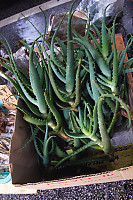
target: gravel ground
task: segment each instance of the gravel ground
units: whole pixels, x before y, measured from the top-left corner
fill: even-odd
[[[31,199],[36,200],[40,199],[45,200],[132,200],[133,198],[133,180],[128,180],[124,181],[115,182],[96,184],[83,186],[79,186],[66,188],[55,189],[47,190],[40,190],[36,193],[38,194],[19,195],[13,194],[14,195],[1,194],[0,197],[1,200],[26,200]]]

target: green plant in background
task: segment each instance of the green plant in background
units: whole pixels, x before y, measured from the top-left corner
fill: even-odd
[[[115,16],[111,29],[106,26],[106,7],[101,25],[101,31],[99,31],[93,23],[93,27],[99,40],[90,32],[90,25],[88,19],[88,26],[85,32],[85,37],[82,36],[72,29],[72,18],[74,13],[73,6],[76,0],[74,0],[70,8],[68,16],[67,38],[66,45],[58,36],[58,31],[66,15],[65,14],[51,39],[46,37],[46,18],[44,12],[42,11],[45,21],[45,26],[43,34],[32,24],[38,32],[40,36],[36,39],[30,47],[23,41],[21,41],[29,52],[29,74],[16,65],[10,45],[3,35],[4,41],[0,41],[5,47],[9,55],[10,59],[4,62],[0,61],[0,64],[15,75],[16,79],[12,79],[2,72],[14,86],[18,92],[18,96],[25,102],[25,108],[15,106],[24,113],[24,120],[30,123],[32,135],[30,139],[23,148],[33,141],[36,150],[44,166],[50,169],[54,169],[61,165],[69,165],[73,163],[79,163],[78,156],[83,152],[87,151],[90,147],[94,149],[100,149],[104,151],[105,155],[102,159],[113,158],[113,147],[111,143],[112,132],[117,129],[126,127],[129,121],[128,131],[131,126],[131,116],[130,111],[127,105],[128,102],[126,86],[126,73],[133,70],[129,68],[133,62],[132,58],[124,63],[125,56],[128,49],[132,44],[133,40],[133,36],[131,36],[123,52],[117,52],[116,46],[115,35],[116,20],[119,13]],[[122,109],[126,110],[129,119],[128,120],[121,115]],[[34,51],[35,44],[39,52],[39,58]],[[95,47],[91,44],[90,38],[94,41]],[[55,46],[55,41],[58,43],[59,49]],[[51,51],[49,56],[46,49]],[[42,42],[37,41],[41,38]],[[79,47],[75,48],[76,43]],[[88,162],[83,159],[82,162]]]

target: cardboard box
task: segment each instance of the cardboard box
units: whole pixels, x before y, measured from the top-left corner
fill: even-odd
[[[81,12],[76,10],[73,15],[71,25],[72,23],[72,27],[78,34],[79,32],[81,36],[84,36],[85,32],[85,27],[87,26],[87,22],[88,23],[85,15],[86,15],[88,14],[84,12],[83,10],[81,14]],[[50,15],[49,20],[48,33],[49,37],[53,35],[58,26],[64,15],[64,13],[60,14],[59,14],[55,16],[53,15],[54,14]],[[58,31],[58,38],[59,38],[64,42],[66,42],[67,38],[66,35],[67,37],[67,30],[68,18],[68,14],[67,14],[64,19],[61,25],[59,30]]]
[[[12,180],[13,185],[10,183],[6,185],[7,189],[8,187],[12,188],[14,194],[16,188],[17,193],[23,193],[28,192],[35,193],[38,189],[41,190],[58,188],[74,186],[93,184],[107,182],[117,181],[122,180],[133,179],[133,165],[129,167],[119,168],[121,169],[101,173],[95,174],[85,175],[73,177],[71,178],[40,182],[42,180],[37,161],[37,156],[32,142],[27,148],[20,151],[19,149],[27,142],[30,136],[27,122],[23,120],[23,115],[18,109],[16,116],[15,130],[11,141],[10,158],[10,168],[11,172]],[[133,136],[132,129],[128,132],[124,132],[116,134],[115,135],[112,140],[115,146],[123,145],[123,142],[125,142],[124,146],[125,145],[130,143],[133,144]],[[133,88],[133,84],[132,73],[128,73],[129,89],[129,96],[130,104],[132,105],[133,96],[132,94]],[[124,45],[123,40],[121,34],[116,35],[117,46],[117,50],[124,49]],[[120,154],[125,156],[125,160],[128,164],[132,164],[126,160],[128,155],[131,153],[132,155],[132,149],[131,152],[126,153],[126,152]],[[129,139],[125,140],[122,140],[124,137]],[[19,105],[23,104],[19,100]],[[118,168],[122,166],[120,164]],[[11,189],[8,191],[11,192]],[[125,59],[127,59],[127,55],[126,57]],[[118,141],[120,142],[118,145]]]

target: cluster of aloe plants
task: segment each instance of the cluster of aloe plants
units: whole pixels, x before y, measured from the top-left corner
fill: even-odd
[[[15,106],[24,113],[24,118],[30,125],[32,134],[29,141],[23,148],[33,141],[36,150],[44,166],[54,169],[61,165],[65,165],[78,162],[78,156],[82,153],[90,149],[102,149],[105,153],[105,158],[109,157],[113,157],[113,147],[111,143],[111,138],[114,131],[126,128],[128,126],[128,131],[131,126],[131,116],[128,104],[127,83],[126,73],[133,70],[129,68],[133,62],[133,57],[124,63],[124,61],[127,50],[132,45],[133,39],[132,34],[127,44],[124,51],[117,52],[115,37],[115,31],[117,15],[114,20],[111,28],[106,27],[106,7],[101,24],[101,31],[93,24],[91,25],[95,31],[96,35],[93,35],[90,29],[90,25],[88,17],[88,27],[86,28],[84,37],[72,29],[72,17],[74,13],[73,6],[76,0],[74,0],[70,8],[68,15],[67,40],[65,44],[58,36],[58,31],[66,15],[66,13],[62,19],[57,29],[51,38],[47,38],[46,30],[47,26],[45,14],[43,12],[45,23],[44,33],[42,35],[37,28],[32,24],[40,35],[30,47],[23,41],[20,42],[26,47],[29,52],[29,74],[16,65],[10,45],[4,36],[1,42],[5,47],[9,55],[10,60],[3,60],[0,64],[15,75],[16,79],[12,79],[5,74],[5,75],[14,86],[18,92],[18,96],[24,101],[25,107]],[[121,110],[127,111],[128,119],[121,115]],[[38,48],[39,56],[33,51],[35,46]],[[95,45],[93,47],[90,40],[93,40]],[[50,49],[50,55],[46,52]],[[55,46],[55,41],[59,48]],[[37,41],[41,39],[41,42]]]

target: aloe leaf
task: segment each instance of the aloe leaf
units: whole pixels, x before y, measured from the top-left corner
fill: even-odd
[[[107,78],[104,76],[97,73],[97,76],[101,79],[106,83],[111,86],[112,85],[112,81],[111,81]]]
[[[83,46],[85,50],[89,51],[91,55],[98,65],[102,73],[110,79],[111,79],[111,72],[107,65],[106,64],[106,63],[102,57],[96,49],[86,40],[80,36],[78,34],[78,38],[74,38],[74,40],[78,42]]]
[[[35,65],[38,67],[36,68],[41,68],[40,64],[36,55],[34,51],[33,53],[33,59],[35,63]],[[28,47],[30,46],[23,41],[21,40],[19,41],[25,46],[28,51],[30,51],[31,47]],[[36,38],[39,39],[41,37]],[[36,39],[36,41],[37,41],[37,40]]]
[[[28,122],[37,126],[42,126],[46,124],[46,120],[45,119],[43,120],[33,117],[30,115],[25,114],[23,118],[24,118],[24,120]]]
[[[55,81],[51,67],[50,61],[48,61],[48,66],[49,74],[49,78],[53,89],[56,95],[60,100],[64,102],[68,102],[68,100],[63,97],[60,93],[58,89],[57,85]]]
[[[102,25],[102,54],[105,60],[106,60],[109,54],[109,37],[108,39],[109,36],[107,32],[106,25],[106,21],[105,23],[106,17],[106,11],[108,7],[109,5],[110,7],[110,3],[108,6],[107,5],[104,11],[104,13]]]
[[[43,92],[43,89],[41,87],[40,80],[34,65],[33,62],[33,53],[34,43],[33,43],[30,51],[29,60],[29,71],[31,86],[35,95],[37,99],[37,104],[41,113],[46,114],[47,112],[47,107],[45,99]]]
[[[83,146],[76,150],[72,153],[67,156],[59,161],[54,167],[55,168],[56,168],[64,162],[70,158],[78,154],[86,149],[92,145],[93,143],[91,140],[89,143]]]
[[[53,71],[58,78],[60,80],[64,83],[66,83],[66,81],[65,77],[64,77],[59,73],[57,69],[54,65],[52,61],[50,61],[51,67]]]
[[[43,64],[44,64],[45,68],[46,68],[47,65],[45,61],[42,49],[41,45],[36,41],[35,42],[36,44],[40,55],[39,55]],[[42,75],[42,69],[44,67],[40,65],[40,62],[38,58],[38,62],[35,63],[35,65],[37,69],[37,71],[41,80],[41,83],[42,81],[43,83],[42,78],[44,78]],[[34,59],[34,54],[33,56],[33,61]]]
[[[90,25],[90,17],[83,12],[79,11],[78,12],[82,14],[86,17],[87,21],[87,27],[85,31],[85,35],[84,38],[87,39],[88,39],[89,35],[89,31],[91,23]]]
[[[55,45],[55,49],[57,53],[56,57],[61,63],[65,65],[66,63],[66,59],[63,54],[60,47],[56,47]],[[60,68],[59,67],[59,69],[60,69]]]
[[[124,64],[131,63],[132,65],[133,61],[133,58],[132,58],[128,59],[128,60],[124,62]]]
[[[76,111],[77,112],[78,111],[77,108],[74,108],[69,105],[70,104],[63,104],[65,103],[62,104],[61,102],[57,102],[56,100],[56,105],[61,109],[64,111],[64,110],[68,111],[72,110],[70,111]]]
[[[86,73],[86,69],[82,69],[80,73],[80,77],[83,78]],[[82,67],[82,64],[81,65]]]
[[[118,109],[119,107],[119,102],[117,100],[116,104],[115,111],[113,115],[112,120],[107,130],[108,135],[109,134],[113,128],[116,121]]]
[[[87,125],[87,104],[85,102],[84,111],[84,121],[83,119],[84,123],[85,128]]]
[[[38,107],[37,107],[30,102],[25,96],[23,92],[17,82],[12,79],[5,74],[1,71],[0,73],[2,73],[13,85],[18,92],[20,96],[25,102],[29,108],[34,114],[43,118],[45,116],[39,112]]]
[[[100,45],[97,40],[90,31],[89,32],[88,30],[89,34],[94,42],[99,52],[102,53],[102,49]]]
[[[119,67],[118,65],[119,73],[121,69],[122,69],[124,61],[128,48],[132,45],[133,41],[133,38],[130,38],[125,48],[120,57]],[[131,40],[131,41],[130,42],[130,40]]]
[[[92,99],[93,99],[93,94],[90,88],[88,81],[86,83],[86,87],[88,92]]]
[[[55,149],[56,153],[58,157],[63,158],[67,156],[67,153],[60,148],[57,144],[56,142]]]
[[[111,109],[111,110],[114,114],[115,110],[115,104],[110,98],[106,98],[106,100],[105,100],[108,105]],[[101,95],[104,94],[105,94],[105,90],[102,89],[99,84],[95,81],[93,81],[95,85],[99,91]]]
[[[92,135],[96,135],[96,134],[98,127],[98,121],[97,108],[97,102],[96,102],[93,109],[93,128]]]
[[[76,134],[81,132],[77,122],[75,119],[75,118],[72,112],[69,112],[70,119],[72,127],[73,132],[76,133]]]
[[[96,102],[98,100],[99,96],[99,92],[93,82],[94,79],[95,81],[95,64],[90,54],[88,54],[90,53],[86,51],[86,53],[88,57],[89,64],[90,78],[91,87],[94,101]]]
[[[90,73],[90,71],[88,67],[83,65],[82,66],[86,71]],[[88,64],[89,66],[89,61]]]
[[[47,21],[46,16],[44,12],[40,6],[39,8],[41,11],[44,17],[44,24],[45,24],[44,28],[43,39],[45,37],[47,28]]]
[[[83,125],[83,114],[80,106],[78,106],[79,118],[79,124],[81,128]]]
[[[98,101],[98,121],[100,133],[102,140],[103,145],[103,149],[106,155],[107,154],[112,154],[113,150],[113,146],[112,146],[110,138],[109,139],[109,134],[107,132],[105,121],[102,109],[102,104],[103,100],[101,97]]]
[[[65,61],[67,57],[67,49],[65,45],[62,41],[63,40],[61,40],[57,37],[55,38],[58,43],[60,46],[62,50],[63,54],[63,57]]]
[[[56,120],[57,124],[55,128],[53,129],[56,131],[60,128],[62,124],[62,120],[60,115],[58,111],[51,100],[50,100],[48,95],[46,90],[44,94],[45,95],[45,99],[47,103],[47,104],[54,116]]]
[[[88,103],[86,103],[85,99],[84,101],[84,105],[85,103],[84,108],[84,121],[83,119],[84,123],[84,125],[88,130],[89,128],[89,132],[91,132],[92,124],[92,113],[91,108]]]
[[[94,23],[92,23],[92,25],[97,35],[101,45],[102,42],[102,37],[100,32],[97,27],[96,27]]]
[[[133,73],[133,68],[129,69],[124,70],[124,73]]]
[[[46,130],[45,137],[43,145],[43,162],[44,166],[47,166],[49,163],[49,144],[51,140],[54,136],[52,136],[48,137],[48,125],[46,122]]]
[[[106,60],[107,65],[111,68],[112,68],[111,64],[110,64],[113,58],[113,49],[110,54]]]
[[[74,104],[72,104],[72,107],[77,107],[80,102],[81,96],[81,85],[80,74],[81,62],[81,58],[78,63],[78,68],[76,74],[76,83],[75,92],[76,96]]]
[[[97,77],[97,81],[102,85],[102,87],[106,86],[106,87],[111,89],[112,91],[113,85],[110,85],[107,83],[98,78]]]
[[[60,67],[63,68],[63,65],[62,67],[60,62],[59,64],[59,59],[58,61],[55,55],[54,48],[54,41],[56,37],[58,31],[60,27],[63,22],[64,18],[65,18],[66,14],[65,14],[59,24],[55,32],[54,33],[54,34],[51,41],[51,49],[50,47],[51,51],[51,56],[52,60],[54,63],[54,64],[60,68]]]
[[[28,139],[28,143],[27,141],[26,144],[21,148],[18,150],[22,150],[26,148],[33,140],[37,134],[38,132],[38,127],[35,127],[33,131],[33,126],[32,128],[31,123],[30,125],[32,134],[29,140]]]
[[[129,130],[131,126],[131,120],[132,122],[130,111],[126,104],[121,100],[123,99],[118,98],[118,97],[111,94],[104,94],[100,96],[103,97],[107,97],[112,98],[119,102],[124,108],[126,111],[128,115],[129,121],[129,125],[127,130]]]
[[[30,112],[26,109],[17,105],[14,105],[16,108],[26,115],[34,118],[36,116],[34,114]]]
[[[122,11],[118,12],[118,13],[115,17],[113,23],[112,30],[112,34],[113,48],[113,68],[112,81],[113,89],[112,87],[112,92],[114,92],[117,96],[117,89],[118,79],[119,69],[119,65],[117,59],[117,52],[115,40],[115,28],[116,20],[118,16]]]
[[[36,137],[33,139],[34,143],[35,149],[37,152],[37,153],[42,160],[43,158],[43,156],[39,149],[38,145],[37,144]]]
[[[13,74],[13,72],[12,68],[5,63],[1,61],[0,60],[0,64],[9,71]]]
[[[67,59],[66,74],[66,90],[68,93],[72,93],[74,89],[75,81],[75,73],[74,58],[74,54],[73,43],[70,42],[72,39],[73,38],[72,33],[72,27],[71,22],[73,14],[72,11],[74,5],[76,1],[77,0],[74,0],[71,5],[69,12],[68,19],[67,34]]]
[[[11,52],[11,56],[8,57],[10,57],[11,67],[13,71],[15,76],[16,76],[17,81],[25,95],[28,100],[34,104],[37,105],[37,101],[29,95],[29,94],[25,88],[24,83],[23,83],[20,75],[19,74],[19,70],[15,62],[14,58],[13,53],[9,44],[6,38],[3,36],[5,40],[7,43],[8,47],[10,51],[9,55]],[[5,47],[7,48],[6,45]]]
[[[74,138],[90,138],[86,135],[81,133],[77,133],[71,132],[68,130],[64,129],[65,132],[67,136]]]

